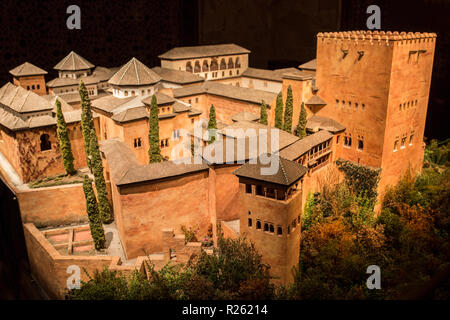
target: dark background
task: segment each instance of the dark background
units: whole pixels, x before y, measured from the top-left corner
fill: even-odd
[[[175,46],[226,43],[233,42],[251,50],[250,66],[260,68],[278,68],[296,66],[315,57],[316,34],[321,31],[356,30],[366,30],[366,8],[373,3],[381,7],[381,30],[438,33],[425,137],[444,139],[449,138],[447,126],[449,111],[446,104],[449,98],[449,26],[450,0],[417,0],[403,1],[381,0],[308,0],[200,0],[194,1],[172,0],[86,1],[74,0],[21,1],[13,0],[0,0],[0,86],[12,78],[7,72],[23,62],[28,61],[48,71],[47,81],[57,76],[52,67],[73,49],[95,65],[111,67],[120,66],[134,56],[150,67],[159,65],[158,55]],[[9,189],[0,182],[0,298],[32,298],[40,295],[29,278],[21,224],[17,203]],[[68,30],[66,26],[66,7],[76,3],[81,9],[81,30]]]
[[[0,5],[0,86],[11,79],[8,71],[21,63],[28,61],[48,71],[47,81],[57,76],[52,67],[72,49],[96,65],[111,67],[122,65],[134,56],[151,67],[159,65],[158,55],[175,46],[226,43],[234,42],[251,50],[250,66],[269,69],[296,66],[315,57],[316,34],[321,31],[354,30],[366,30],[367,6],[376,3],[381,9],[381,30],[424,32],[434,32],[438,35],[425,137],[445,139],[448,135],[445,122],[450,115],[445,103],[449,96],[449,29],[450,0],[418,0],[402,1],[380,0],[195,0],[191,1],[175,0],[84,1],[76,0],[19,1],[11,0],[1,0]],[[69,30],[66,26],[66,7],[76,3],[81,9],[81,30]]]

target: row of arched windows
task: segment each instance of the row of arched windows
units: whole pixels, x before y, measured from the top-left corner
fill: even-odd
[[[230,57],[228,60],[228,64],[225,59],[226,58],[222,58],[219,65],[217,58],[212,59],[210,64],[209,65],[208,60],[203,60],[202,64],[201,66],[200,61],[196,60],[193,67],[191,61],[186,62],[186,71],[195,73],[211,71],[223,70],[227,69],[240,68],[241,66],[239,57],[238,57],[234,60]]]

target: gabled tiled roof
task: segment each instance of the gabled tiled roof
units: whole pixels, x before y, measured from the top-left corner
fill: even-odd
[[[90,69],[95,67],[94,65],[73,51],[71,51],[71,52],[56,65],[55,65],[54,69],[58,70],[67,71],[76,71]]]
[[[295,160],[310,150],[317,145],[326,141],[332,138],[333,134],[325,130],[321,130],[313,134],[307,136],[284,148],[279,152],[280,156],[289,160]]]
[[[157,92],[155,94],[157,100],[157,104],[158,106],[168,104],[172,104],[174,101],[175,103],[175,98],[172,97],[163,93]],[[153,96],[150,96],[143,99],[142,102],[147,105],[151,105],[152,97]]]
[[[315,115],[313,116],[307,120],[307,123],[306,128],[310,131],[322,130],[326,130],[335,133],[340,132],[346,129],[343,125],[338,122],[337,121],[330,118]]]
[[[9,71],[9,73],[16,77],[26,76],[39,75],[43,75],[48,73],[44,70],[28,62],[26,62],[22,64]]]
[[[122,123],[139,120],[142,119],[148,119],[148,114],[145,107],[133,107],[135,108],[130,108],[118,113],[115,114],[110,118],[118,122]]]
[[[35,112],[39,111],[52,110],[53,106],[49,102],[49,101],[41,97],[32,91],[28,91],[20,86],[16,86],[9,82],[0,88],[0,103],[19,113]]]
[[[204,78],[190,72],[185,71],[181,70],[177,70],[166,68],[154,67],[150,69],[152,70],[162,78],[162,81],[178,84],[188,84],[192,83],[203,82]]]
[[[263,164],[260,157],[256,158],[256,163],[247,163],[242,166],[233,172],[236,176],[258,180],[285,186],[289,186],[293,184],[303,177],[307,172],[307,168],[301,165],[296,162],[285,159],[276,155],[272,155],[271,162],[267,164]],[[268,169],[274,166],[273,161],[278,162],[278,170],[273,174],[263,174],[262,168]],[[266,157],[270,157],[270,155],[265,155]]]
[[[250,53],[250,51],[242,47],[235,44],[220,44],[218,45],[207,45],[201,46],[181,47],[177,47],[173,48],[166,52],[158,56],[160,59],[171,60],[176,60],[185,59],[206,57],[226,55],[243,54]]]
[[[170,161],[165,161],[158,163],[154,163],[147,165],[141,165],[131,149],[124,142],[114,139],[100,141],[100,149],[107,159],[108,163],[114,183],[120,186],[137,183],[154,181],[166,178],[180,176],[185,174],[208,170],[209,168],[206,164],[202,163],[198,164],[187,164],[177,163]]]
[[[241,121],[256,121],[260,119],[261,118],[257,115],[256,114],[245,111],[241,111],[243,112],[240,112],[231,116],[232,121],[236,122]]]
[[[277,94],[270,92],[250,88],[240,87],[220,83],[212,81],[206,81],[202,84],[189,86],[181,88],[177,88],[173,90],[175,98],[184,97],[188,96],[201,94],[205,93],[229,98],[245,101],[257,104],[261,104],[263,100],[267,103],[267,107],[271,108],[269,104],[273,102],[276,98]]]
[[[314,95],[304,103],[307,105],[318,106],[323,106],[327,104],[323,99],[316,95]]]
[[[132,59],[123,66],[109,79],[108,83],[115,85],[134,86],[149,85],[157,83],[161,80],[160,76],[137,59],[133,57]]]
[[[312,59],[314,60],[311,60],[303,64],[299,65],[299,69],[310,70],[314,70],[315,72],[316,68],[316,59]]]

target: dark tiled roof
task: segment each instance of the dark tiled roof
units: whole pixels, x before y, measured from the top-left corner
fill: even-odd
[[[28,62],[26,62],[22,64],[9,71],[9,73],[16,77],[26,76],[37,75],[43,75],[48,73],[44,70]]]
[[[181,164],[170,161],[164,161],[159,163],[155,163],[147,165],[140,165],[132,150],[124,143],[115,139],[108,139],[100,142],[100,149],[107,159],[108,165],[111,171],[112,177],[115,184],[120,186],[130,184],[152,181],[171,177],[175,177],[190,173],[208,170],[210,168],[205,164]]]
[[[232,121],[236,122],[241,121],[256,121],[260,119],[259,115],[256,115],[252,113],[245,111],[241,111],[243,112],[240,112],[231,116]]]
[[[325,130],[320,131],[315,133],[311,135],[305,137],[299,140],[283,149],[279,152],[280,156],[289,160],[295,160],[304,154],[317,145],[326,141],[332,138],[333,134]]]
[[[160,59],[169,60],[176,60],[185,59],[206,57],[226,55],[241,54],[246,54],[250,53],[250,51],[242,47],[235,44],[221,44],[219,45],[206,45],[202,46],[182,47],[177,47],[170,50],[158,56]]]
[[[311,60],[303,64],[299,65],[299,69],[312,70],[316,71],[316,59],[312,59],[314,60]]]
[[[313,116],[307,120],[307,124],[306,128],[311,131],[324,130],[326,130],[334,133],[339,132],[345,130],[345,126],[344,126],[338,122],[330,118],[315,115]]]
[[[201,115],[203,112],[200,110],[193,108],[192,107],[188,115],[190,116],[194,116]]]
[[[73,71],[84,70],[94,68],[94,65],[76,53],[72,51],[71,52],[56,65],[55,65],[54,69],[58,70],[69,71]]]
[[[277,94],[270,92],[249,88],[239,87],[220,83],[211,81],[205,81],[203,84],[174,89],[173,91],[176,98],[200,94],[205,93],[240,100],[249,102],[257,104],[261,104],[262,100],[269,104],[275,100]]]
[[[161,77],[152,70],[146,66],[134,57],[123,66],[107,81],[111,84],[116,85],[137,86],[154,84],[160,81]]]
[[[276,155],[272,155],[271,162],[267,164],[262,163],[259,156],[254,163],[247,163],[242,166],[233,172],[237,177],[243,177],[276,184],[285,186],[289,186],[295,183],[307,173],[307,168],[293,161],[290,161]],[[266,168],[267,170],[273,165],[273,161],[278,161],[278,171],[274,174],[263,174],[262,169]]]
[[[203,82],[204,80],[203,78],[193,73],[181,70],[175,70],[167,68],[155,67],[154,67],[150,70],[152,70],[162,78],[162,81],[178,84],[187,84],[199,82]]]

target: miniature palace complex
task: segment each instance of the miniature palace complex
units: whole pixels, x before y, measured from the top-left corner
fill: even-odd
[[[378,192],[380,198],[387,186],[395,184],[405,171],[421,171],[424,152],[423,140],[436,38],[434,33],[367,31],[318,33],[316,58],[296,68],[266,70],[249,67],[251,51],[234,44],[211,45],[174,48],[160,55],[161,65],[151,68],[134,57],[119,68],[98,67],[73,51],[56,64],[57,78],[46,81],[46,71],[28,62],[11,69],[12,81],[0,87],[0,171],[3,178],[15,193],[20,207],[28,254],[33,275],[50,296],[63,298],[66,288],[67,266],[77,265],[90,271],[107,267],[125,272],[144,269],[144,261],[149,259],[159,268],[170,260],[186,262],[190,255],[205,250],[199,242],[186,242],[180,227],[196,228],[199,238],[210,232],[216,242],[218,227],[226,238],[245,237],[252,242],[279,282],[286,283],[292,280],[291,269],[299,262],[302,213],[308,193],[319,191],[320,185],[329,180],[338,158],[381,170]],[[114,222],[104,228],[110,246],[101,253],[94,250],[87,220],[86,204],[81,183],[30,188],[32,182],[65,173],[56,131],[55,100],[60,100],[68,130],[76,169],[88,174],[82,134],[79,86],[80,80],[85,84],[91,100],[95,129],[99,142],[108,194]],[[149,110],[153,94],[157,99],[162,162],[149,164]],[[284,104],[289,86],[293,97],[292,133],[274,128],[277,93],[282,92]],[[209,144],[206,136],[210,105],[215,107],[218,134],[215,142]],[[242,132],[257,135],[270,131],[268,149],[258,146],[252,149],[248,136],[240,136]],[[295,134],[302,102],[307,110],[306,137],[301,139]],[[262,174],[262,154],[270,154],[275,173]],[[268,125],[259,123],[261,105],[264,100],[267,107]],[[191,157],[191,141],[202,148],[190,162],[179,161]],[[239,144],[243,144],[243,152],[233,152]]]

